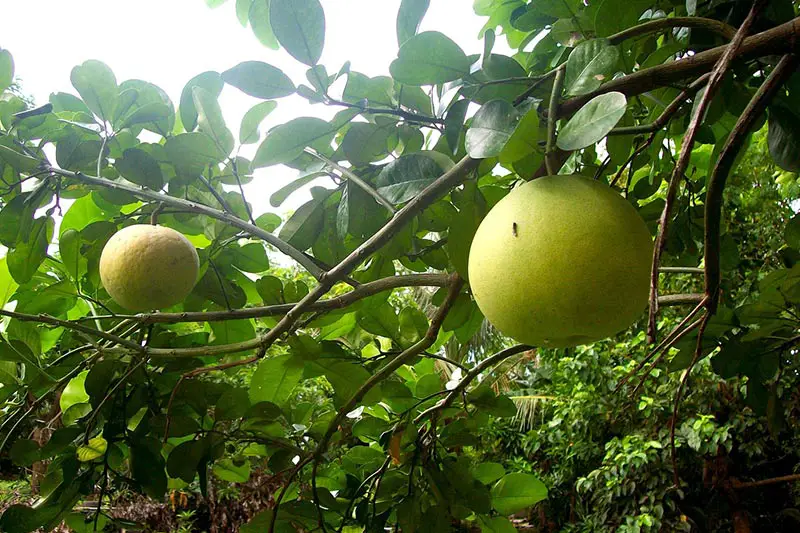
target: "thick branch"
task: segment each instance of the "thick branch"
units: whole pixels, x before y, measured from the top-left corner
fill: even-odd
[[[765,4],[766,0],[756,0],[730,44],[726,47],[714,67],[702,98],[698,101],[681,146],[681,151],[671,177],[665,200],[665,204],[659,222],[659,230],[654,246],[650,285],[650,301],[648,327],[648,336],[652,342],[655,338],[656,328],[656,316],[658,312],[658,270],[662,253],[666,243],[667,233],[673,205],[690,159],[695,139],[710,104],[734,58],[738,54],[747,34],[759,11]]]
[[[748,482],[742,482],[734,481],[731,486],[735,489],[742,489],[756,487],[785,482],[794,482],[800,480],[800,473],[761,480]]]
[[[711,312],[716,311],[719,295],[720,273],[720,236],[722,197],[726,181],[742,145],[750,133],[754,123],[763,113],[774,95],[787,79],[796,71],[800,58],[792,53],[784,56],[752,98],[738,120],[727,140],[717,160],[708,183],[705,205],[705,242],[704,251],[705,273],[705,293],[708,298],[708,307]]]
[[[595,91],[569,99],[563,102],[559,109],[559,116],[570,116],[594,97],[613,91],[621,92],[627,96],[634,96],[661,87],[669,85],[692,76],[707,72],[723,55],[730,45],[723,45],[676,61],[641,70],[608,82]],[[741,59],[752,59],[758,57],[795,52],[800,48],[800,16],[781,25],[745,39],[738,51],[737,57]]]
[[[443,287],[449,285],[450,277],[446,274],[429,273],[392,276],[363,284],[351,291],[339,296],[325,300],[320,300],[308,306],[305,310],[311,312],[330,311],[344,308],[360,300],[388,290],[404,287]],[[128,319],[137,321],[142,324],[163,323],[198,322],[207,322],[256,318],[282,315],[290,311],[295,307],[295,303],[290,303],[222,311],[165,313],[145,313],[134,315],[106,315],[96,318],[105,319]],[[86,317],[92,319],[96,317]]]
[[[51,173],[79,181],[86,184],[127,192],[137,197],[175,207],[191,212],[204,215],[222,221],[247,233],[252,236],[263,240],[296,261],[317,279],[321,279],[325,272],[307,255],[274,235],[254,225],[226,212],[215,209],[200,203],[179,198],[146,189],[130,186],[103,178],[94,177],[53,167],[47,168]]]
[[[659,307],[670,306],[697,304],[703,300],[705,294],[697,293],[690,293],[686,294],[676,294],[660,296],[658,299]]]
[[[720,35],[730,41],[734,36],[736,32],[735,28],[719,20],[700,17],[673,17],[671,18],[662,18],[650,21],[624,30],[608,37],[611,44],[618,44],[625,40],[635,37],[660,31],[664,29],[679,28],[695,28],[706,29]]]
[[[369,391],[376,385],[381,382],[414,357],[426,351],[435,342],[444,319],[457,298],[464,283],[461,278],[455,275],[446,299],[437,310],[424,337],[416,343],[402,352],[369,378],[337,413],[336,417],[331,421],[326,432],[320,441],[314,455],[318,458],[326,451],[331,438],[348,413],[353,410]]]
[[[478,364],[460,380],[456,387],[451,390],[446,397],[420,414],[415,419],[415,423],[418,423],[432,413],[447,408],[457,398],[461,391],[465,390],[467,386],[483,372],[488,369],[517,354],[534,349],[533,347],[520,344],[505,349],[489,357]]]

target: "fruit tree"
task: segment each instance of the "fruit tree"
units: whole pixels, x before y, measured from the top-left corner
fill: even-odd
[[[770,429],[779,432],[793,394],[779,385],[793,373],[800,298],[800,219],[789,220],[779,263],[754,273],[749,293],[734,274],[741,237],[726,203],[726,184],[757,132],[766,132],[770,161],[788,175],[800,171],[800,4],[795,0],[475,0],[473,10],[485,20],[482,54],[469,55],[440,31],[419,31],[430,1],[402,0],[396,13],[397,49],[381,75],[369,76],[344,65],[322,65],[327,10],[348,9],[347,3],[293,0],[206,0],[223,17],[237,17],[265,47],[281,50],[307,68],[306,79],[292,79],[274,65],[252,58],[192,77],[179,95],[167,95],[154,80],[117,80],[110,65],[90,59],[71,70],[72,93],[54,93],[36,108],[17,93],[12,52],[0,48],[0,374],[0,468],[14,476],[30,475],[36,500],[11,504],[0,517],[0,531],[22,533],[65,523],[79,532],[116,526],[105,502],[121,488],[161,501],[169,491],[192,488],[207,499],[219,483],[244,483],[258,470],[278,488],[248,516],[242,531],[514,531],[510,515],[547,503],[548,486],[529,470],[478,461],[475,437],[497,420],[516,415],[518,406],[495,384],[511,363],[565,357],[575,345],[602,341],[629,326],[647,338],[625,352],[627,376],[609,385],[634,398],[649,375],[667,365],[683,371],[670,391],[669,501],[678,502],[690,485],[678,463],[676,433],[693,370],[707,362],[721,379],[734,379]],[[335,111],[329,120],[301,115],[261,133],[259,125],[290,94]],[[255,212],[248,196],[276,164],[296,169],[298,177],[271,196],[272,212]],[[218,97],[226,85],[260,100],[233,129],[226,121]],[[486,319],[504,334],[491,354],[475,348],[474,337],[487,327]],[[700,276],[700,285],[669,293],[675,271]],[[293,193],[308,199],[289,215],[278,208]],[[741,501],[728,481],[719,490],[738,506]],[[249,159],[242,148],[258,144]]]

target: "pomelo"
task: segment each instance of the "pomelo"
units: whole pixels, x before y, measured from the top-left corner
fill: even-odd
[[[582,176],[562,175],[539,178],[519,186],[495,205],[481,222],[471,245],[468,268],[469,281],[475,300],[487,319],[503,333],[523,343],[545,347],[565,347],[589,343],[609,337],[628,327],[641,315],[647,304],[652,254],[652,238],[643,220],[632,205],[607,185]]]
[[[116,303],[130,311],[145,311],[169,307],[184,300],[195,285],[199,269],[199,258],[193,245],[180,233],[170,228],[160,226],[139,224],[126,227],[113,235],[103,248],[99,264],[99,272],[103,286]]]

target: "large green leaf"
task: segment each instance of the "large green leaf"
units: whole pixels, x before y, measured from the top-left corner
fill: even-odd
[[[197,127],[198,113],[194,103],[193,90],[196,87],[201,87],[217,98],[222,91],[224,84],[222,78],[218,72],[212,71],[206,71],[190,79],[184,87],[181,94],[179,107],[179,111],[182,124],[187,132],[191,132]]]
[[[266,63],[258,61],[245,61],[222,73],[222,79],[227,83],[256,98],[271,99],[287,96],[295,92],[295,87],[291,79],[278,68]]]
[[[627,103],[625,95],[618,92],[611,92],[595,97],[582,107],[567,123],[558,134],[557,146],[563,150],[572,151],[587,147],[603,139],[614,127],[625,114]]]
[[[437,152],[419,152],[401,156],[382,169],[375,183],[378,192],[391,203],[403,203],[418,195],[421,191],[453,166],[453,162],[447,157]]]
[[[82,372],[68,382],[61,395],[59,401],[59,406],[62,412],[66,412],[71,406],[78,404],[89,402],[89,396],[84,387],[85,381],[89,372],[88,370]]]
[[[216,97],[201,87],[194,87],[192,90],[193,101],[198,114],[198,128],[200,132],[204,133],[214,140],[220,154],[220,160],[229,155],[233,149],[235,144],[234,138],[232,134],[225,124],[223,114]]]
[[[358,313],[358,324],[366,331],[384,337],[392,339],[398,338],[399,330],[399,320],[394,308],[387,302],[386,302],[375,308],[369,307]]]
[[[21,149],[15,145],[11,137],[0,137],[0,163],[5,162],[19,172],[31,172],[37,168],[40,163],[40,161],[23,153]]]
[[[319,177],[330,175],[326,172],[320,171],[314,171],[301,175],[294,180],[278,190],[270,196],[270,204],[274,207],[279,207],[292,193],[316,179]]]
[[[271,0],[269,8],[270,23],[275,36],[280,44],[297,60],[307,65],[312,66],[316,65],[321,56],[324,44],[325,34],[325,15],[319,0]]]
[[[195,176],[204,172],[208,166],[221,161],[221,153],[213,139],[204,133],[198,132],[190,132],[177,135],[168,139],[165,144],[165,148],[167,155],[179,174],[190,176]]]
[[[324,221],[324,212],[321,206],[331,191],[326,194],[322,194],[299,207],[284,225],[279,232],[279,237],[283,240],[288,242],[298,249],[303,250],[310,248],[318,237]]]
[[[79,461],[84,462],[91,462],[105,455],[108,448],[108,442],[102,437],[97,436],[91,439],[84,445],[81,446],[77,449],[76,454]]]
[[[251,144],[258,141],[260,136],[259,131],[259,127],[262,121],[277,107],[277,103],[273,101],[266,101],[255,105],[244,115],[241,123],[239,135],[239,142],[242,144]]]
[[[322,119],[309,117],[300,117],[278,126],[271,130],[259,147],[253,160],[253,168],[259,168],[288,162],[294,160],[303,153],[304,148],[326,137],[332,137],[337,128]]]
[[[462,49],[453,41],[442,33],[430,31],[421,33],[407,40],[401,47],[398,54],[398,58],[391,63],[390,70],[392,77],[399,82],[410,85],[433,85],[458,79],[469,73],[470,61]]]
[[[131,148],[124,151],[122,158],[116,160],[114,165],[123,177],[132,182],[156,191],[160,191],[164,184],[164,177],[158,162],[148,153],[143,150],[136,148]]]
[[[276,50],[280,47],[273,31],[270,19],[270,0],[251,0],[252,4],[249,8],[248,18],[253,32],[257,39],[265,46],[272,49]],[[237,1],[237,11],[239,11],[239,6]],[[241,10],[244,11],[244,6],[241,6]]]
[[[506,164],[517,161],[533,153],[541,150],[539,143],[540,126],[538,113],[535,108],[527,112],[519,121],[514,130],[499,155],[500,162]]]
[[[492,505],[500,514],[507,515],[521,511],[533,505],[546,498],[548,492],[546,486],[535,476],[524,473],[512,473],[504,476],[492,487],[491,492]]]
[[[397,132],[393,123],[383,125],[361,122],[357,122],[352,124],[342,140],[341,149],[349,161],[355,166],[363,166],[386,157],[393,146],[389,146],[390,139]]]
[[[108,66],[98,60],[89,60],[73,68],[70,77],[71,82],[85,103],[94,114],[105,120],[110,121],[116,109],[118,96],[118,88],[115,76]]]
[[[0,309],[8,302],[10,297],[14,294],[18,285],[14,280],[9,271],[7,263],[6,257],[0,258]]]
[[[270,402],[280,405],[286,401],[302,378],[303,372],[303,362],[290,355],[283,355],[266,358],[260,362],[251,380],[249,395],[250,399],[253,404],[260,402]]]
[[[608,80],[616,68],[620,55],[618,47],[611,45],[607,39],[591,39],[580,43],[571,53],[568,59],[566,69],[566,84],[568,94],[575,95],[585,94],[599,88],[602,83]]]
[[[130,460],[132,478],[140,484],[147,495],[157,500],[161,500],[167,489],[167,478],[165,470],[165,463],[161,454],[161,442],[151,437],[137,439],[132,442]]]
[[[0,93],[6,90],[11,84],[14,78],[14,63],[12,55],[8,50],[0,49]]]
[[[22,242],[18,241],[16,247],[8,253],[7,264],[9,271],[17,283],[24,284],[31,280],[34,274],[47,256],[47,248],[53,233],[54,221],[51,217],[42,217],[34,220],[28,234],[24,236]]]
[[[416,35],[420,24],[428,9],[431,0],[402,0],[398,13],[396,23],[396,29],[398,46],[402,46],[406,41]]]
[[[519,113],[510,102],[502,100],[494,100],[482,106],[473,118],[466,135],[466,146],[468,154],[474,158],[485,158],[499,155],[511,137],[520,119]]]
[[[653,0],[603,0],[598,5],[594,22],[596,34],[601,37],[607,37],[615,33],[635,25],[644,11],[653,5]]]
[[[775,105],[770,108],[768,135],[768,143],[770,154],[777,165],[785,170],[793,172],[800,172],[800,114],[784,105]]]

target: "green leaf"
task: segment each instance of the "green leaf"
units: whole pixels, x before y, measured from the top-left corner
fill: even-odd
[[[40,527],[43,523],[39,513],[34,509],[26,505],[16,504],[7,508],[0,519],[0,530],[7,533],[28,533]]]
[[[512,104],[503,100],[494,100],[487,103],[480,108],[473,118],[470,126],[466,133],[466,146],[468,154],[474,158],[485,158],[499,155],[512,135],[520,119],[519,113]]]
[[[265,305],[273,305],[283,303],[283,286],[281,280],[274,276],[264,276],[256,281],[256,288]]]
[[[231,387],[221,396],[216,405],[214,412],[216,420],[235,420],[244,416],[250,406],[250,402],[247,390],[239,387]]]
[[[768,142],[769,150],[774,162],[782,169],[792,172],[800,172],[800,114],[784,105],[773,105],[770,109],[768,125]]]
[[[600,87],[603,82],[607,81],[614,72],[620,57],[619,48],[610,44],[607,39],[591,39],[580,43],[571,53],[567,61],[565,82],[569,95],[578,95],[588,93]]]
[[[298,249],[303,250],[310,248],[319,235],[321,229],[324,221],[324,214],[322,206],[328,194],[315,198],[299,207],[291,217],[286,222],[279,233],[279,237],[283,240],[291,244]]]
[[[261,361],[252,377],[249,392],[250,401],[254,404],[260,402],[270,402],[280,405],[286,402],[301,379],[303,374],[303,363],[290,355],[283,355],[267,358]]]
[[[136,148],[129,148],[123,152],[123,157],[115,161],[114,165],[123,177],[134,183],[153,190],[158,191],[162,189],[164,184],[164,179],[163,174],[159,165],[155,158],[143,150]]]
[[[427,331],[429,325],[428,320],[424,313],[415,307],[408,306],[403,308],[399,315],[399,327],[400,339],[402,346],[409,347],[423,337]]]
[[[288,96],[295,92],[295,86],[289,77],[278,68],[266,63],[258,61],[245,61],[222,73],[222,79],[227,83],[237,88],[246,94],[257,98],[272,99]]]
[[[795,214],[787,223],[784,232],[784,237],[786,244],[795,249],[800,251],[800,214]]]
[[[41,454],[41,450],[38,443],[29,439],[17,439],[13,444],[10,451],[10,456],[15,465],[27,467],[40,460]]]
[[[533,153],[541,150],[538,143],[540,127],[538,113],[535,108],[527,112],[518,123],[512,134],[506,143],[499,155],[499,161],[504,164],[516,162]]]
[[[362,122],[352,123],[342,140],[340,148],[350,162],[356,167],[363,166],[386,157],[393,146],[389,146],[389,141],[396,133],[395,125],[391,123],[382,126],[375,124]]]
[[[29,173],[35,170],[39,166],[40,161],[21,152],[19,148],[12,141],[11,137],[4,136],[0,138],[0,162],[5,162],[17,171],[22,172]]]
[[[467,112],[471,101],[467,99],[461,99],[452,104],[445,117],[445,138],[452,154],[457,154],[459,147],[459,141]]]
[[[275,36],[280,44],[296,59],[302,63],[311,66],[316,65],[321,56],[324,44],[325,34],[325,15],[319,0],[271,0],[269,11],[270,22]]]
[[[14,63],[12,55],[8,50],[0,49],[0,93],[4,92],[11,84],[14,78]]]
[[[66,412],[70,407],[74,405],[88,402],[90,398],[84,387],[84,384],[89,371],[87,370],[82,372],[68,382],[60,397],[59,404],[62,412]]]
[[[198,115],[198,128],[200,132],[204,133],[213,139],[220,153],[220,160],[229,155],[233,149],[235,142],[232,134],[226,126],[222,112],[216,97],[201,87],[193,87],[192,92],[193,101]]]
[[[65,522],[71,533],[95,533],[104,531],[109,519],[102,513],[95,518],[95,514],[85,515],[83,513],[76,512],[68,514],[65,518]]]
[[[77,450],[76,454],[79,461],[82,462],[91,462],[105,455],[108,447],[107,441],[102,437],[96,437],[89,440],[86,445],[80,446]]]
[[[501,478],[505,475],[505,470],[501,464],[493,462],[485,462],[477,465],[472,469],[472,473],[475,478],[482,483],[487,484],[493,483]]]
[[[269,269],[269,261],[264,246],[260,243],[248,243],[240,247],[233,249],[233,255],[232,264],[240,270],[252,273],[259,273]]]
[[[59,253],[63,264],[67,272],[73,280],[78,280],[86,267],[86,260],[81,254],[81,240],[79,232],[71,229],[64,231],[59,238]]]
[[[442,33],[429,31],[421,33],[405,41],[400,48],[397,59],[390,64],[390,71],[393,78],[401,83],[418,86],[439,84],[458,79],[469,73],[470,61],[462,49],[453,41]]]
[[[167,489],[167,478],[165,470],[165,464],[161,454],[161,442],[151,437],[137,439],[132,442],[130,460],[132,478],[140,484],[147,495],[161,501]]]
[[[501,515],[509,515],[523,510],[546,498],[548,492],[546,486],[535,476],[523,473],[512,473],[504,476],[492,487],[491,492],[492,505]]]
[[[249,460],[244,460],[239,466],[230,459],[224,459],[214,465],[212,469],[213,473],[221,480],[233,483],[244,483],[248,481],[250,477],[250,473],[251,469]]]
[[[204,133],[198,132],[190,132],[177,135],[168,139],[165,144],[165,148],[167,155],[179,174],[193,177],[204,172],[208,166],[220,162],[222,158],[220,152],[213,139]]]
[[[396,23],[396,29],[398,46],[402,46],[407,40],[415,36],[419,28],[419,26],[429,7],[430,0],[402,0],[398,13]]]
[[[22,242],[17,241],[17,246],[7,254],[7,265],[10,273],[18,284],[24,284],[31,280],[34,274],[47,256],[47,249],[54,227],[54,220],[50,217],[42,217],[34,221],[27,235],[21,236]]]
[[[300,156],[305,148],[318,141],[327,137],[331,138],[338,128],[321,119],[308,117],[300,117],[271,129],[259,147],[253,160],[252,168],[259,168],[289,162]]]
[[[6,257],[0,259],[0,310],[6,304],[17,289],[18,285],[14,280],[9,271]]]
[[[193,90],[196,86],[202,88],[209,92],[214,98],[218,97],[224,87],[224,83],[219,73],[214,71],[206,71],[192,78],[184,87],[181,94],[179,107],[180,119],[186,131],[191,132],[197,127],[198,113],[194,103]]]
[[[644,11],[652,6],[652,0],[603,0],[598,6],[596,13],[594,24],[595,30],[598,36],[603,37],[607,37],[615,33],[636,25]]]
[[[191,440],[177,445],[169,454],[166,464],[167,471],[170,477],[181,479],[187,483],[191,483],[194,479],[201,461],[206,453],[207,448],[204,442]]]
[[[266,47],[276,50],[279,48],[278,42],[273,32],[270,19],[270,0],[252,0],[252,4],[250,8],[248,18],[253,32],[257,39]]]
[[[235,6],[237,17],[240,23],[243,27],[247,26],[249,19],[249,15],[253,1],[254,0],[236,0]]]
[[[116,79],[110,68],[102,62],[95,60],[90,60],[72,69],[70,79],[73,86],[78,92],[89,109],[104,120],[111,121],[117,106],[118,90]]]
[[[611,92],[595,97],[580,109],[559,132],[556,145],[563,150],[572,151],[587,147],[603,139],[619,121],[625,113],[627,102],[625,95],[618,92]]]
[[[358,324],[366,331],[370,333],[392,339],[398,338],[399,328],[399,320],[394,309],[388,302],[384,302],[378,307],[365,309],[358,314]]]
[[[239,140],[241,144],[251,144],[257,142],[260,136],[259,131],[259,127],[262,121],[277,107],[277,103],[273,101],[266,101],[255,105],[244,115],[241,123],[239,135]]]
[[[481,527],[481,533],[516,533],[518,530],[510,520],[505,517],[498,516],[494,517],[488,518],[480,517]]]
[[[304,174],[303,174],[274,193],[270,198],[270,204],[274,207],[278,207],[294,192],[319,177],[328,176],[328,172],[318,171],[314,171]]]
[[[449,158],[437,152],[419,152],[402,156],[386,165],[381,171],[376,180],[375,184],[379,193],[390,202],[396,204],[405,202],[413,198],[455,164]]]

